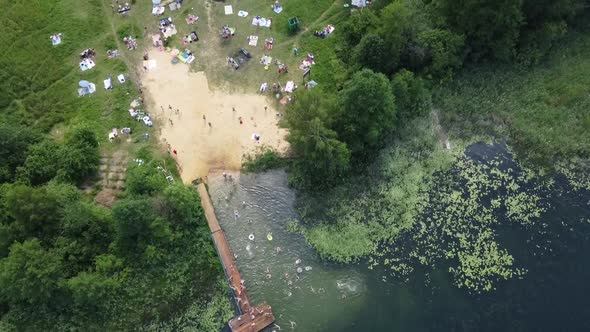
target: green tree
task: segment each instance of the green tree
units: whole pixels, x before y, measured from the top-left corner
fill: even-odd
[[[299,157],[294,166],[290,175],[292,185],[300,187],[308,187],[312,185],[328,185],[340,176],[345,173],[349,166],[350,154],[346,145],[337,139],[337,133],[328,128],[331,121],[330,117],[334,111],[332,101],[324,96],[320,90],[312,90],[312,91],[296,95],[297,102],[290,106],[285,118],[289,128],[287,139],[295,155]]]
[[[107,251],[110,244],[114,238],[114,227],[108,211],[88,203],[76,202],[65,208],[62,223],[62,230],[61,235],[57,240],[57,246],[61,252],[64,260],[67,263],[66,268],[72,274],[87,269],[93,265],[95,257]]]
[[[365,157],[370,155],[383,145],[383,138],[389,134],[395,123],[395,105],[390,83],[384,75],[366,69],[354,74],[352,78],[346,82],[343,89],[339,94],[340,105],[335,127],[339,137],[346,143],[354,157]]]
[[[96,322],[98,318],[104,318],[108,312],[112,310],[112,304],[115,299],[120,297],[121,282],[115,277],[109,277],[96,272],[88,272],[84,271],[72,278],[68,279],[64,286],[71,292],[74,304],[78,310],[90,315],[95,319],[91,320]]]
[[[34,188],[22,185],[15,185],[7,190],[4,201],[8,217],[12,219],[12,227],[13,231],[17,237],[23,239],[35,237],[46,243],[52,243],[60,227],[60,223],[63,212],[63,205],[60,201],[58,196],[44,187],[38,188]]]
[[[395,97],[395,101],[397,112],[397,116],[402,124],[406,121],[426,112],[428,110],[429,102],[429,92],[425,85],[424,81],[420,78],[415,76],[413,72],[406,70],[401,70],[392,77],[391,84],[393,93]]]
[[[470,55],[475,61],[488,55],[501,60],[511,60],[515,54],[515,50],[520,34],[520,29],[524,22],[523,12],[521,11],[523,0],[467,0],[463,1],[449,0],[433,0],[432,3],[440,14],[445,18],[447,24],[457,33],[465,36],[467,45],[471,51]]]
[[[32,130],[26,127],[22,127],[13,125],[0,125],[0,183],[12,181],[14,177],[17,167],[21,165],[25,162],[27,150],[29,146],[37,142],[39,138]]]
[[[151,195],[162,191],[167,186],[167,182],[163,173],[159,171],[153,163],[149,162],[143,165],[131,167],[128,171],[126,181],[126,188],[128,193],[135,195]]]
[[[26,159],[23,166],[18,169],[18,176],[27,180],[33,185],[39,185],[47,182],[56,176],[59,168],[60,158],[59,160],[60,150],[60,146],[54,141],[50,139],[46,139],[30,147],[28,151]]]
[[[177,229],[192,230],[203,222],[204,215],[201,206],[198,202],[200,201],[199,197],[196,191],[186,187],[181,184],[175,184],[165,188],[162,196],[163,200],[162,208],[163,214]]]
[[[391,58],[388,52],[388,47],[383,39],[379,36],[373,33],[369,33],[363,37],[354,49],[354,54],[353,58],[355,63],[357,63],[366,68],[379,72],[387,72],[390,68],[389,63]]]
[[[3,302],[13,304],[21,303],[26,304],[45,304],[49,302],[54,294],[58,289],[60,281],[63,275],[61,261],[59,255],[47,250],[43,249],[39,241],[35,239],[20,243],[16,243],[11,246],[9,256],[0,261],[0,298]]]
[[[341,34],[347,50],[355,47],[360,42],[364,35],[376,28],[379,22],[379,18],[375,15],[373,11],[367,10],[352,12],[350,17],[342,24],[342,30]]]
[[[418,42],[427,52],[424,71],[426,74],[442,80],[451,78],[454,71],[462,65],[461,53],[464,45],[464,40],[462,36],[454,34],[450,31],[438,29],[434,29],[421,32],[418,36]]]
[[[424,22],[420,16],[420,12],[411,6],[409,2],[402,0],[396,0],[383,8],[380,14],[381,22],[378,32],[385,42],[388,47],[386,54],[387,60],[387,66],[383,72],[390,75],[400,63],[400,58],[404,50],[407,48],[410,41],[415,39],[418,31],[423,28]]]
[[[90,129],[86,127],[80,127],[75,129],[67,138],[65,143],[62,147],[60,153],[60,168],[58,174],[61,180],[72,182],[80,182],[96,172],[99,162],[99,145],[95,133]]]

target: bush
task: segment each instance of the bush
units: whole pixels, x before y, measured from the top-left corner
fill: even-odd
[[[272,169],[280,168],[286,166],[286,160],[280,156],[278,152],[269,148],[266,148],[254,155],[246,155],[242,164],[242,170],[249,173],[262,172]]]

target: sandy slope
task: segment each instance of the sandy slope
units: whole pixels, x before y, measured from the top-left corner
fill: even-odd
[[[264,96],[253,94],[230,94],[209,90],[207,79],[204,73],[191,73],[187,65],[180,63],[175,65],[171,63],[169,53],[154,51],[150,53],[150,59],[157,60],[157,68],[150,70],[143,75],[143,81],[151,111],[160,121],[154,126],[161,126],[161,138],[164,144],[169,144],[170,151],[177,150],[176,158],[181,170],[181,176],[184,182],[189,182],[199,177],[206,176],[210,168],[221,168],[231,170],[239,170],[243,154],[255,150],[257,146],[264,145],[274,148],[284,153],[288,144],[284,141],[285,129],[278,129],[276,112],[267,102]],[[262,136],[259,145],[252,138],[253,132]],[[241,116],[243,120],[243,125],[238,121]],[[176,115],[176,108],[181,111]]]

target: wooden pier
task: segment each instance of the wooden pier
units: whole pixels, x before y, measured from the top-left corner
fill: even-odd
[[[211,235],[230,287],[232,290],[234,300],[237,304],[239,315],[228,322],[232,332],[257,332],[274,323],[275,319],[270,306],[266,304],[255,306],[251,303],[248,295],[243,283],[235,262],[234,257],[224,232],[217,219],[209,194],[204,183],[200,183],[197,187],[201,199],[201,203],[208,223],[211,231]]]

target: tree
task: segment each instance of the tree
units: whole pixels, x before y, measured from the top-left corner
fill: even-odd
[[[466,42],[471,51],[472,59],[477,60],[488,55],[500,60],[511,60],[515,54],[515,48],[519,39],[521,26],[525,23],[521,9],[523,1],[505,0],[467,0],[463,1],[449,0],[433,0],[432,3],[438,11],[444,18],[453,31],[466,36]]]
[[[109,311],[114,298],[117,298],[122,283],[115,277],[109,277],[97,272],[82,272],[72,278],[67,280],[65,284],[67,288],[71,293],[76,307],[83,312],[87,313],[98,318],[106,316],[105,313]]]
[[[169,223],[163,218],[158,216],[154,213],[151,200],[147,199],[135,200],[137,199],[127,199],[118,202],[112,209],[113,215],[116,225],[116,241],[117,247],[122,255],[129,257],[137,257],[145,254],[148,247],[155,248],[159,251],[164,251],[164,246],[172,239],[172,234]],[[161,255],[160,253],[152,254],[152,257]]]
[[[424,23],[420,15],[419,10],[410,6],[410,4],[402,0],[396,0],[381,10],[381,24],[378,31],[388,47],[387,56],[387,65],[383,72],[390,75],[399,64],[402,53],[408,46],[409,42],[414,39],[418,31],[423,28]]]
[[[369,33],[362,38],[359,43],[354,49],[354,54],[353,58],[355,62],[366,68],[368,68],[377,72],[387,72],[390,68],[389,64],[391,57],[388,52],[388,47],[383,39],[379,36],[373,33]]]
[[[25,162],[27,149],[31,145],[38,141],[39,137],[30,128],[11,125],[0,125],[0,183],[12,181],[14,177],[16,169]]]
[[[162,203],[163,214],[166,218],[168,220],[179,229],[190,230],[198,227],[199,223],[203,224],[204,217],[197,192],[188,188],[181,184],[167,186],[163,193],[163,205]]]
[[[164,174],[157,169],[153,163],[149,162],[143,165],[131,167],[128,171],[126,183],[127,192],[134,195],[151,195],[162,191],[166,187],[167,183]]]
[[[57,241],[57,246],[61,252],[69,272],[74,274],[80,271],[85,270],[93,265],[95,257],[107,251],[110,244],[114,238],[114,227],[108,211],[93,205],[81,202],[76,202],[65,208],[62,223],[63,231]]]
[[[58,174],[61,180],[72,182],[79,182],[91,175],[97,170],[99,162],[99,148],[97,139],[95,133],[87,127],[80,127],[75,129],[67,138],[65,143],[60,150],[60,168]]]
[[[16,243],[11,246],[9,256],[0,261],[0,298],[3,302],[13,304],[21,303],[26,304],[45,304],[49,302],[56,291],[63,274],[60,258],[57,254],[43,249],[37,238],[20,243]]]
[[[334,106],[331,100],[318,89],[296,95],[297,102],[291,105],[285,116],[289,129],[287,138],[292,150],[299,158],[290,175],[292,185],[300,187],[308,187],[312,185],[329,185],[340,176],[345,173],[349,166],[350,154],[346,145],[337,139],[337,133],[329,128]]]
[[[295,164],[296,174],[291,177],[292,183],[298,184],[302,187],[309,187],[312,185],[329,185],[339,178],[348,170],[350,162],[350,153],[345,144],[336,139],[337,133],[325,127],[320,118],[314,118],[309,123],[309,127],[308,132],[304,135],[292,138],[289,142],[295,145],[300,149],[301,157]]]
[[[450,31],[438,29],[434,29],[421,32],[418,36],[418,41],[421,47],[427,50],[426,63],[424,70],[426,74],[443,80],[451,78],[454,70],[458,69],[462,64],[461,54],[464,44],[464,40],[462,36],[451,33]]]
[[[366,69],[354,74],[352,78],[346,82],[343,89],[339,95],[340,105],[335,127],[339,137],[346,143],[354,157],[365,157],[371,155],[375,150],[383,145],[383,139],[385,135],[389,134],[395,123],[395,106],[390,84],[386,77],[382,74]]]
[[[371,10],[364,10],[360,11],[352,12],[350,16],[342,25],[342,30],[341,35],[348,49],[351,49],[355,47],[367,33],[375,29],[379,22],[379,18]]]
[[[425,86],[424,81],[418,77],[415,76],[413,72],[406,70],[401,70],[392,77],[391,84],[393,93],[395,97],[395,101],[397,112],[397,116],[401,123],[402,123],[419,115],[424,113],[427,109],[429,102],[429,92]]]
[[[44,187],[38,188],[34,188],[22,185],[14,185],[8,189],[5,195],[5,207],[7,214],[13,221],[13,232],[20,238],[25,239],[35,237],[46,243],[51,244],[59,229],[63,210],[63,205],[60,201],[58,196]]]
[[[60,151],[60,146],[54,141],[50,139],[46,139],[30,147],[25,161],[23,166],[18,168],[18,174],[20,178],[26,179],[33,185],[39,185],[47,182],[52,179],[57,175],[60,161],[59,157]]]

